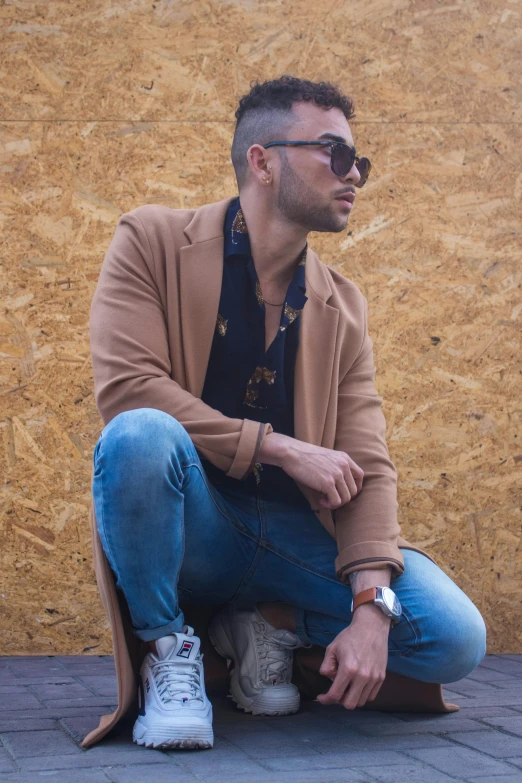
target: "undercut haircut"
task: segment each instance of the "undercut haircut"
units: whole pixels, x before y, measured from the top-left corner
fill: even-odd
[[[342,93],[337,85],[327,82],[313,82],[284,74],[280,78],[260,83],[256,80],[250,83],[250,92],[241,97],[235,114],[236,124],[231,151],[231,156],[239,191],[246,183],[248,170],[247,155],[248,149],[254,144],[266,144],[272,141],[283,140],[298,118],[292,110],[294,103],[304,101],[310,102],[327,110],[333,107],[340,109],[348,120],[355,117],[353,100]],[[286,151],[284,147],[275,147],[279,154],[284,156]]]

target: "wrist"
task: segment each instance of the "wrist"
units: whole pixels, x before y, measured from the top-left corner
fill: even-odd
[[[354,597],[358,593],[370,587],[377,586],[390,586],[392,570],[390,566],[382,568],[366,569],[358,570],[350,573],[349,578],[352,591]]]
[[[356,608],[352,616],[351,624],[358,626],[362,624],[367,625],[371,625],[377,628],[382,628],[386,630],[389,630],[391,626],[392,618],[384,614],[380,607],[372,603],[365,603]]]
[[[387,586],[373,586],[357,593],[352,600],[351,606],[352,622],[358,611],[359,615],[363,612],[367,622],[370,615],[370,609],[375,609],[389,622],[393,625],[399,622],[402,614],[402,606],[397,596],[391,588]]]
[[[281,433],[272,432],[264,436],[257,458],[260,463],[270,464],[282,467],[289,453],[289,442],[293,439]]]

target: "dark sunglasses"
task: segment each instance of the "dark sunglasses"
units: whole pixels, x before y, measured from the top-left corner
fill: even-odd
[[[366,182],[371,169],[371,164],[368,158],[364,157],[361,158],[357,157],[355,148],[344,143],[327,140],[323,141],[274,141],[262,146],[266,148],[273,146],[306,146],[310,145],[323,146],[329,146],[331,149],[331,159],[330,163],[332,171],[338,176],[345,177],[352,168],[355,163],[360,176],[359,182],[353,184],[357,187],[362,187]]]

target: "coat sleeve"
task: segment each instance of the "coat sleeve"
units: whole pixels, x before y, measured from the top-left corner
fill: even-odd
[[[382,408],[382,398],[378,395],[374,383],[376,369],[374,364],[373,343],[368,331],[368,303],[364,297],[364,335],[361,349],[355,361],[339,384],[337,424],[334,449],[346,452],[365,471],[361,491],[346,504],[333,511],[338,552],[335,565],[338,578],[347,582],[349,573],[363,569],[373,569],[391,566],[394,576],[404,572],[404,559],[397,543],[400,529],[397,519],[397,472],[389,456],[385,437],[386,423]]]
[[[144,407],[159,409],[173,416],[184,426],[197,449],[204,457],[233,478],[244,479],[251,471],[265,435],[274,430],[271,424],[227,417],[187,391],[171,377],[171,365],[165,315],[155,275],[155,266],[143,225],[136,215],[125,213],[120,219],[104,259],[91,306],[89,324],[96,404],[105,424],[121,412]]]

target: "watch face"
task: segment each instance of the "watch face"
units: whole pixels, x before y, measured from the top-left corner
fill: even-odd
[[[401,616],[402,608],[399,600],[391,588],[384,587],[382,591],[382,596],[383,600],[387,607],[392,613],[396,617]]]

